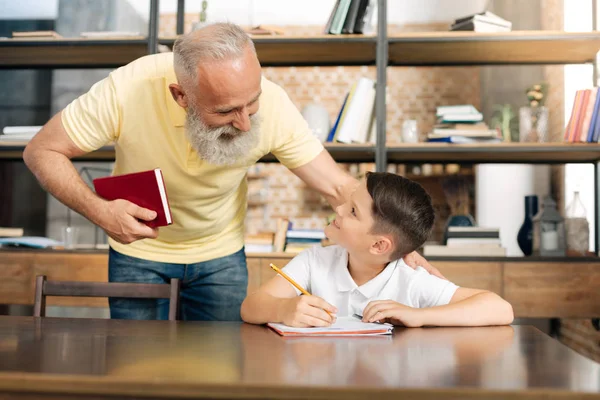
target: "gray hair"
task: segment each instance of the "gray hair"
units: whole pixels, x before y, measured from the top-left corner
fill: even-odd
[[[234,59],[242,57],[247,47],[256,55],[255,47],[251,39],[248,35],[240,26],[230,23],[215,23],[179,37],[175,42],[173,51],[174,53],[174,68],[179,83],[183,83],[191,79],[194,83],[197,77],[197,69],[200,62],[210,62]]]

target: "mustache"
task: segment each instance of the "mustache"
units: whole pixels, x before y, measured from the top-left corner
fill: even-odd
[[[206,135],[206,139],[210,141],[225,140],[232,140],[236,138],[240,135],[250,133],[241,130],[237,128],[232,125],[226,125],[221,127],[211,128],[207,129]],[[257,122],[258,116],[259,115],[255,114],[249,117],[251,126],[254,126]]]

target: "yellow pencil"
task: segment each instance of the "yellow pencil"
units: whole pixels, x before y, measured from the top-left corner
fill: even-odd
[[[273,270],[284,278],[300,291],[301,293],[305,295],[309,296],[312,295],[308,292],[297,283],[290,277],[282,271],[276,266],[270,262],[270,266]],[[326,312],[331,316],[330,312],[326,310],[323,310]]]

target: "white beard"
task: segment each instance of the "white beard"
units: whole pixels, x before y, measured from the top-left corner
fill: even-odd
[[[238,161],[252,149],[257,146],[259,141],[260,119],[258,112],[250,117],[251,127],[249,131],[243,132],[236,128],[230,125],[215,128],[211,128],[204,123],[199,115],[191,105],[187,110],[187,114],[185,126],[186,134],[191,145],[197,152],[202,159],[209,163],[216,165],[230,165],[234,164]]]

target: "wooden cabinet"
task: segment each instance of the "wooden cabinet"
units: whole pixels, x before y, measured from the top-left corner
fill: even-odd
[[[600,317],[600,263],[594,259],[571,259],[543,261],[512,258],[501,260],[461,260],[435,259],[431,261],[448,279],[461,286],[479,288],[496,292],[512,303],[516,317],[538,317],[587,318]],[[106,281],[108,276],[107,265],[108,257],[106,252],[96,251],[83,252],[55,251],[22,251],[0,250],[0,304],[33,304],[34,282],[36,275],[45,274],[51,280]],[[289,254],[273,254],[267,253],[248,256],[247,260],[249,275],[248,292],[253,291],[275,275],[268,263],[284,268],[291,258]],[[107,307],[107,299],[91,298],[48,298],[48,305]]]

